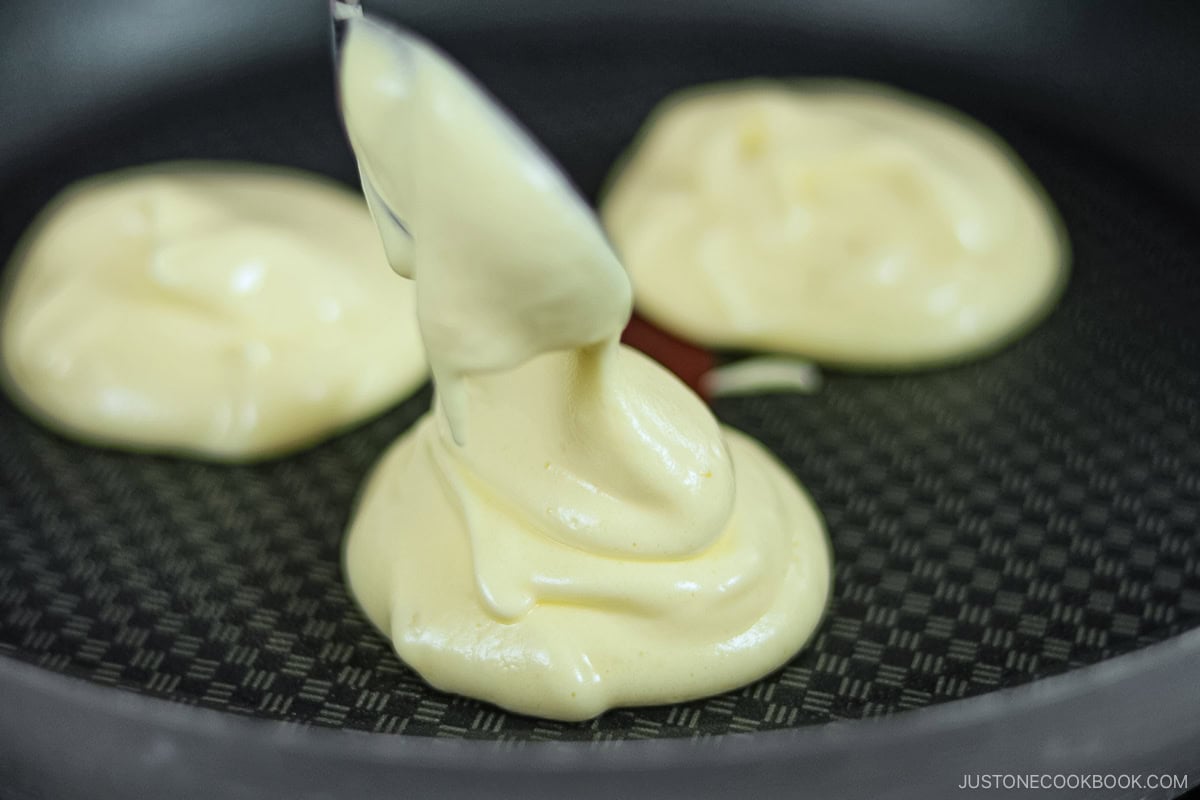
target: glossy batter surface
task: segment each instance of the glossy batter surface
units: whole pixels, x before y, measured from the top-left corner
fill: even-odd
[[[340,76],[344,116],[377,221],[397,271],[415,278],[419,316],[437,386],[435,408],[385,454],[365,488],[346,540],[346,571],[351,591],[371,620],[391,637],[400,656],[436,687],[485,699],[517,712],[568,720],[585,719],[614,706],[673,702],[731,689],[777,669],[810,637],[821,616],[829,589],[830,554],[820,517],[796,481],[758,443],[719,426],[701,400],[662,367],[616,342],[632,306],[629,281],[591,214],[554,167],[460,70],[426,44],[400,39],[370,21],[355,20],[345,41]]]

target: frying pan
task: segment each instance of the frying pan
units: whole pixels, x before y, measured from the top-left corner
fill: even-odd
[[[819,396],[767,395],[717,400],[717,416],[763,440],[806,484],[827,517],[837,562],[831,611],[812,644],[782,670],[742,690],[684,705],[615,711],[582,725],[525,718],[426,688],[354,609],[340,580],[339,543],[360,478],[382,449],[429,405],[428,389],[372,422],[305,453],[260,465],[227,467],[93,449],[56,437],[0,400],[0,798],[718,797],[929,798],[957,796],[965,774],[1165,774],[1200,782],[1200,210],[1200,7],[1159,4],[832,0],[781,2],[502,3],[373,0],[370,10],[397,18],[446,47],[517,113],[591,197],[651,106],[676,87],[750,75],[838,75],[880,80],[957,105],[1000,132],[1038,175],[1061,211],[1074,248],[1074,271],[1060,307],[1028,337],[979,363],[912,375],[829,374]],[[301,166],[354,184],[355,170],[335,117],[324,2],[205,0],[74,3],[68,8],[8,0],[0,43],[0,253],[7,254],[36,211],[67,183],[86,175],[163,158],[227,158]],[[1062,791],[1064,797],[1174,797],[1175,786]]]

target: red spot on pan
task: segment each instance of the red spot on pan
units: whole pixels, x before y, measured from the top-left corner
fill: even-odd
[[[714,355],[703,348],[668,333],[635,314],[622,334],[622,342],[643,352],[670,370],[703,398],[708,400],[702,388],[702,376],[717,364]]]

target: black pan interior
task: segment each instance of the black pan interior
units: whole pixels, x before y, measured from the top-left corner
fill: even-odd
[[[685,705],[616,711],[579,726],[532,720],[431,690],[400,662],[354,608],[341,583],[338,546],[359,481],[382,449],[429,405],[428,389],[370,424],[303,454],[258,466],[225,467],[97,450],[58,438],[0,400],[0,654],[100,684],[250,716],[388,733],[490,739],[589,740],[720,735],[878,716],[1018,685],[1126,653],[1200,625],[1200,241],[1191,210],[1118,154],[1018,103],[996,103],[949,71],[905,63],[894,54],[853,52],[758,26],[670,27],[630,37],[602,27],[567,44],[481,35],[443,41],[544,140],[589,197],[653,104],[672,89],[709,80],[754,75],[855,75],[882,79],[953,102],[997,130],[1025,159],[1061,210],[1074,250],[1074,270],[1061,306],[1034,333],[992,358],[952,369],[906,376],[831,375],[818,396],[765,395],[717,402],[719,417],[761,439],[804,481],[827,518],[838,562],[831,611],[813,644],[781,671],[740,691]],[[7,254],[34,213],[58,190],[77,178],[126,165],[179,157],[230,158],[296,165],[354,183],[353,166],[335,118],[327,56],[316,51],[227,80],[187,82],[165,99],[146,100],[62,131],[51,145],[5,156],[0,175],[0,254]]]

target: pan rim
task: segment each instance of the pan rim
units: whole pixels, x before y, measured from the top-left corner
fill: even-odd
[[[454,767],[469,756],[474,771],[505,772],[515,767],[557,771],[582,765],[584,756],[589,770],[672,769],[701,763],[716,767],[776,760],[802,753],[829,754],[853,746],[929,736],[973,726],[985,726],[1095,696],[1112,698],[1140,684],[1145,674],[1184,677],[1189,666],[1200,662],[1200,630],[1199,626],[1145,647],[1027,683],[873,718],[841,720],[752,733],[727,733],[697,738],[613,739],[600,748],[591,740],[521,741],[486,739],[444,739],[431,736],[374,732],[262,718],[188,704],[122,687],[104,685],[42,667],[7,653],[0,653],[0,695],[17,690],[40,697],[44,703],[73,703],[95,717],[157,726],[167,733],[188,731],[229,740],[255,740],[268,733],[273,749],[297,755],[389,766]],[[1166,691],[1152,692],[1185,716],[1200,718],[1200,691],[1172,696]],[[1126,730],[1134,721],[1111,718],[1110,730]],[[6,727],[21,728],[0,718],[0,741]]]

